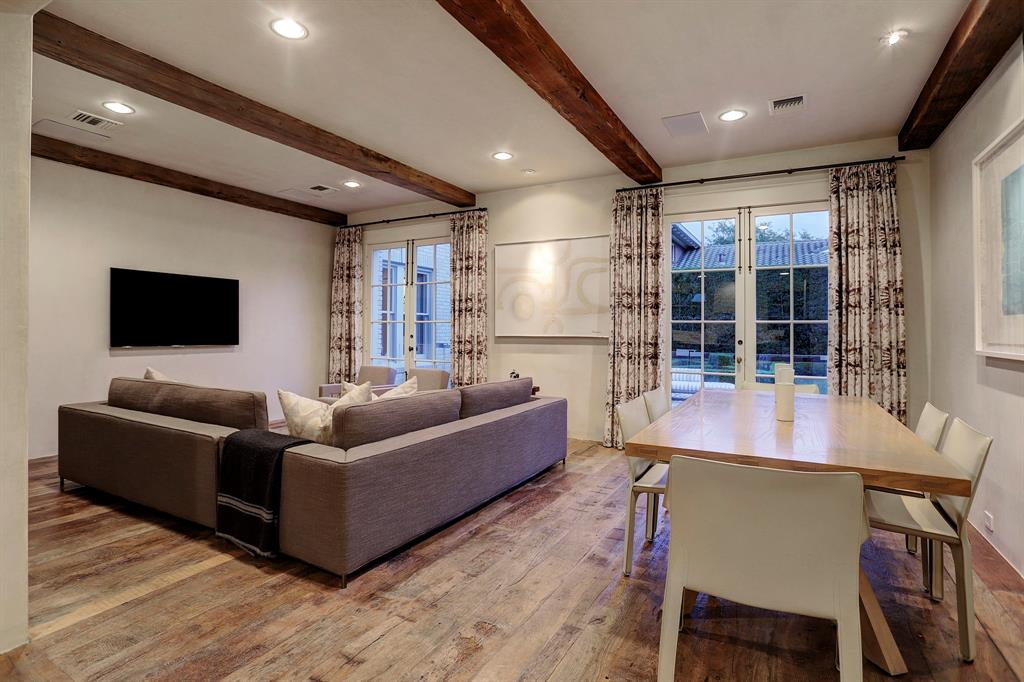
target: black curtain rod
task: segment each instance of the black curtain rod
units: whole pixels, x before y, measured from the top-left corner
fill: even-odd
[[[619,188],[616,192],[623,192],[641,189],[670,187],[697,184],[702,184],[710,182],[733,180],[812,171],[889,161],[904,161],[906,156],[892,156],[884,158],[792,168],[713,177],[647,185],[627,188]]]
[[[478,211],[487,211],[487,208],[474,208],[462,210],[425,214],[405,217],[379,220],[342,226],[347,228],[377,225],[403,221],[449,216]]]

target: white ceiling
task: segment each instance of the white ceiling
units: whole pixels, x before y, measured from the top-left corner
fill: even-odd
[[[614,166],[446,12],[431,0],[267,0],[174,0],[54,0],[48,11],[476,193],[613,173]],[[663,167],[896,134],[968,0],[686,0],[527,0],[527,5]],[[422,197],[39,56],[35,60],[35,119],[63,120],[79,108],[125,121],[108,142],[90,146],[270,194],[293,187],[321,183],[335,186],[354,176],[364,187],[304,202],[346,212],[419,201]],[[702,110],[711,131],[697,136],[670,137],[660,118]],[[283,41],[268,30],[269,21],[286,14],[308,25],[311,37],[301,41]],[[767,100],[797,94],[807,96],[806,111],[785,117],[768,117]],[[113,116],[99,106],[106,99],[119,99],[139,108],[135,116]],[[882,47],[877,38],[893,28],[908,28],[911,36],[895,48]],[[730,106],[749,110],[748,119],[726,126],[716,115]],[[511,162],[495,162],[489,154],[506,149],[517,155]]]

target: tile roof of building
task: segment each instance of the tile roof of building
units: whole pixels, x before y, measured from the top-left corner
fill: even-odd
[[[794,242],[794,266],[828,265],[828,241],[824,239]],[[756,266],[780,266],[789,264],[789,242],[778,241],[758,243],[756,247]],[[673,249],[672,269],[700,269],[701,248],[689,245],[693,239],[687,239],[685,243],[680,243],[673,229],[673,240],[679,248]],[[736,267],[736,250],[734,244],[727,245],[710,245],[705,250],[705,267],[710,269]]]

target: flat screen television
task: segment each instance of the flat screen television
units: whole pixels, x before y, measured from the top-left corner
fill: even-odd
[[[239,280],[115,268],[111,268],[110,281],[110,347],[209,346],[237,345],[239,341]]]

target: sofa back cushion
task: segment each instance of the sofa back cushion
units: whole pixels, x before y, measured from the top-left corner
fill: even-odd
[[[529,377],[519,379],[480,384],[460,388],[462,399],[460,418],[464,419],[496,410],[514,406],[527,402],[532,395],[533,380]]]
[[[205,423],[221,425],[237,429],[268,429],[267,399],[264,393],[260,392],[204,387],[174,382],[126,378],[113,378],[110,384],[107,403],[111,406]]]
[[[335,447],[346,449],[415,431],[459,420],[461,396],[458,390],[446,390],[420,393],[405,397],[348,406],[334,410],[333,443]]]

